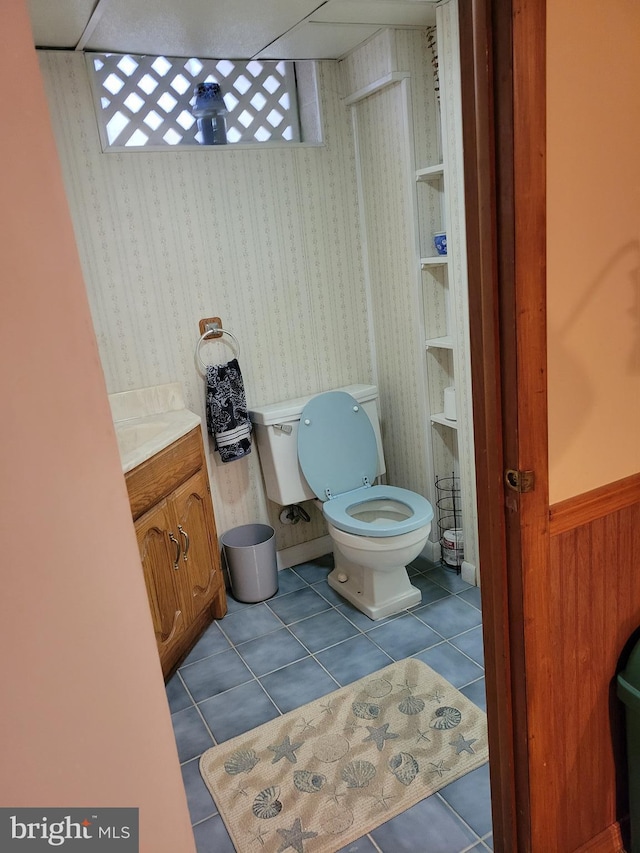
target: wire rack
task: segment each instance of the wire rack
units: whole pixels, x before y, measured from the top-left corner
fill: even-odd
[[[459,572],[464,558],[463,543],[460,479],[453,473],[448,477],[436,477],[435,485],[436,491],[436,508],[439,540],[441,551],[441,560],[444,565]]]

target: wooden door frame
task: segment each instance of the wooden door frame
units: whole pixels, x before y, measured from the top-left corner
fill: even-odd
[[[524,853],[536,849],[535,753],[527,726],[527,686],[544,671],[544,648],[534,629],[546,609],[529,580],[546,567],[549,558],[546,351],[546,185],[545,0],[460,0],[463,122],[471,330],[471,350],[478,503],[479,545],[481,571],[492,799],[495,851]],[[522,495],[505,487],[504,473],[506,468],[535,471],[535,490]]]

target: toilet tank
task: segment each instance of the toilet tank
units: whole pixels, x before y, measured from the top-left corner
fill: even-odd
[[[312,394],[307,396],[253,408],[249,412],[253,427],[268,498],[278,504],[283,506],[317,498],[306,482],[298,462],[297,443],[298,429],[301,412],[308,401],[318,395]],[[378,413],[378,388],[373,385],[356,384],[334,389],[351,394],[367,413],[374,429],[378,451],[378,476],[385,473],[385,467]]]

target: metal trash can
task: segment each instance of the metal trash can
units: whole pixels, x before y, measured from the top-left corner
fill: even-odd
[[[617,675],[617,695],[625,705],[628,770],[631,844],[630,853],[640,853],[640,641],[634,647],[627,661],[625,670]]]
[[[232,594],[238,601],[250,603],[262,601],[271,597],[278,591],[278,577],[276,557],[275,531],[271,526],[263,524],[248,524],[227,531],[220,537],[229,573]]]

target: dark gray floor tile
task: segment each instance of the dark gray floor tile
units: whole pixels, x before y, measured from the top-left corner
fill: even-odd
[[[316,657],[342,687],[393,663],[392,659],[371,642],[369,638],[361,634],[317,654]]]
[[[431,580],[445,588],[450,592],[457,593],[470,589],[472,585],[463,580],[461,576],[454,570],[446,568],[442,565],[430,569],[426,572],[426,576]]]
[[[481,666],[484,666],[484,655],[482,627],[478,627],[456,637],[451,640],[452,645],[459,649]]]
[[[481,838],[492,831],[490,783],[489,778],[489,765],[486,763],[443,788],[439,791],[440,795]]]
[[[485,679],[482,678],[461,688],[460,691],[462,693],[486,713]]]
[[[254,639],[274,631],[282,627],[281,622],[265,604],[261,603],[253,606],[250,610],[240,611],[226,616],[221,626],[222,629],[231,642],[235,645]]]
[[[383,853],[416,853],[420,851],[431,853],[459,853],[469,847],[478,840],[473,834],[437,796],[431,796],[369,833]]]
[[[471,588],[460,593],[459,592],[459,596],[471,604],[481,610],[481,592],[480,587],[472,586]]]
[[[280,710],[284,713],[301,706],[337,689],[338,685],[334,681],[322,668],[317,662],[310,658],[294,663],[260,679],[266,691]]]
[[[237,651],[251,670],[258,677],[308,656],[308,652],[295,638],[288,629],[283,627],[279,630],[266,636],[244,643],[237,647]]]
[[[413,655],[432,646],[437,643],[441,642],[441,637],[432,630],[410,614],[406,614],[368,632],[370,639],[379,646],[395,660],[399,660]]]
[[[196,708],[192,707],[179,711],[171,716],[179,759],[181,763],[191,760],[213,745],[213,741]]]
[[[232,592],[228,588],[226,592],[227,604],[227,616],[245,609],[253,605],[245,602],[241,602],[234,598]]]
[[[191,665],[181,668],[181,675],[194,700],[198,702],[237,686],[252,679],[252,675],[238,654],[233,648],[225,652],[206,658]]]
[[[337,851],[337,853],[377,853],[378,849],[373,843],[368,836],[363,836]]]
[[[276,597],[280,597],[298,589],[305,588],[307,585],[305,581],[291,569],[285,569],[278,572],[278,592],[276,593]]]
[[[330,608],[329,603],[311,588],[307,587],[282,596],[278,596],[270,600],[269,606],[278,617],[287,625]]]
[[[335,606],[339,606],[345,602],[344,597],[340,595],[337,591],[330,587],[328,581],[323,581],[313,584],[312,588],[325,599]]]
[[[197,758],[181,766],[182,775],[192,824],[199,822],[217,813],[217,808],[202,778],[199,767],[199,759]]]
[[[166,692],[170,710],[172,714],[178,711],[188,707],[194,703],[189,696],[178,674],[176,672],[166,684]]]
[[[201,712],[213,734],[217,743],[221,743],[279,716],[278,710],[256,681],[253,681],[206,700],[199,705]]]
[[[473,662],[447,642],[443,642],[414,656],[421,660],[437,672],[456,688],[460,687],[483,676],[483,669]]]
[[[219,815],[216,815],[193,827],[194,836],[196,844],[197,853],[230,853],[236,853],[236,849],[231,840],[224,824]]]
[[[359,633],[357,628],[337,610],[333,609],[327,612],[318,614],[290,625],[290,632],[312,652],[319,651],[349,638]]]
[[[326,560],[324,564],[317,560],[311,562],[298,565],[294,568],[294,572],[304,579],[309,585],[326,579],[333,566],[333,560],[330,566]]]
[[[417,607],[427,605],[450,595],[446,589],[430,580],[427,576],[420,574],[410,578],[412,585],[419,589],[422,594],[422,599],[420,603]]]
[[[224,620],[219,620],[210,624],[198,640],[189,654],[182,663],[181,666],[187,665],[210,655],[225,651],[230,648],[230,643],[221,631],[220,626]]]
[[[449,639],[481,624],[481,613],[475,608],[456,596],[449,597],[414,611],[414,615],[445,638]]]
[[[399,616],[396,615],[375,621],[356,608],[350,603],[345,601],[336,608],[362,631],[367,632],[376,627],[386,624]]]

